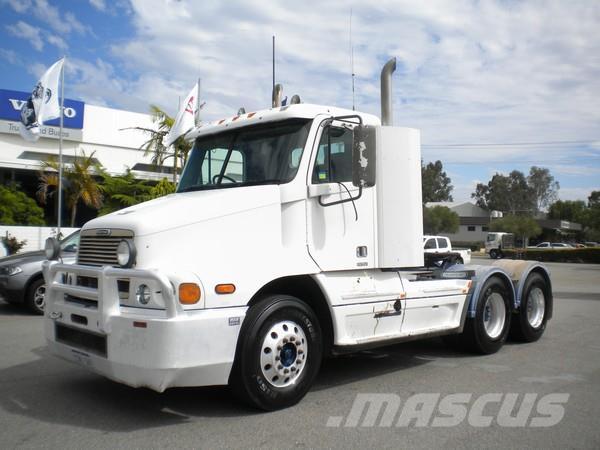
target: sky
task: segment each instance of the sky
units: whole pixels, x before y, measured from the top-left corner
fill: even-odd
[[[66,54],[65,96],[93,104],[147,113],[152,103],[175,115],[180,97],[184,97],[200,77],[204,121],[233,116],[242,105],[247,111],[270,108],[272,77],[272,35],[276,36],[276,81],[283,84],[284,96],[299,94],[303,102],[352,108],[352,71],[354,76],[356,110],[380,115],[379,76],[382,66],[391,57],[396,57],[399,65],[393,77],[394,125],[420,128],[424,162],[440,159],[452,180],[454,201],[468,201],[478,181],[486,183],[496,173],[508,174],[513,168],[527,173],[532,165],[548,168],[560,184],[559,198],[565,200],[586,199],[592,190],[600,190],[600,0],[551,1],[381,0],[375,2],[306,0],[302,2],[269,1],[81,0],[0,0],[0,88],[29,91],[46,68]]]

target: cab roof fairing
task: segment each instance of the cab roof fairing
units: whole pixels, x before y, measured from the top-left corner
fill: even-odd
[[[313,119],[319,116],[329,117],[359,115],[362,119],[365,125],[378,126],[381,124],[379,118],[373,115],[341,108],[309,104],[295,104],[269,109],[256,111],[209,122],[202,124],[188,132],[185,136],[186,140],[191,141],[199,137],[217,133],[226,130],[239,128],[262,123],[273,122],[296,118],[305,119]]]

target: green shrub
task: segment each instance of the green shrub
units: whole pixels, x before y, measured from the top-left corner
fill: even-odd
[[[573,249],[513,249],[503,250],[506,259],[516,259],[533,260],[545,262],[559,262],[582,263],[596,263],[600,264],[600,248],[577,248]]]
[[[7,234],[7,236],[3,236],[1,240],[7,250],[9,255],[15,254],[25,246],[27,242],[27,240],[20,241],[16,238]]]

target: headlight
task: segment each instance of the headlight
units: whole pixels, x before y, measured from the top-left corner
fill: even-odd
[[[122,240],[119,244],[117,248],[117,261],[120,266],[126,268],[132,267],[135,261],[136,252],[134,244],[130,241],[126,240]]]
[[[22,268],[19,266],[5,266],[0,268],[0,273],[5,275],[12,276],[22,272]]]
[[[51,238],[46,239],[45,248],[44,247],[46,258],[49,260],[55,260],[59,257],[60,253],[60,245],[59,241],[55,238],[49,237]]]
[[[146,305],[150,302],[151,296],[150,289],[147,285],[143,284],[141,284],[138,288],[136,292],[136,300],[142,305]]]

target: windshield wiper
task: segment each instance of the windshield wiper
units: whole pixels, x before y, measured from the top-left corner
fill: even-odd
[[[249,186],[266,185],[280,184],[283,182],[279,179],[268,179],[266,180],[262,180],[242,182],[219,184],[195,185],[189,186],[177,191],[177,193],[182,193],[194,191],[207,190],[211,190],[224,188],[245,187]]]

